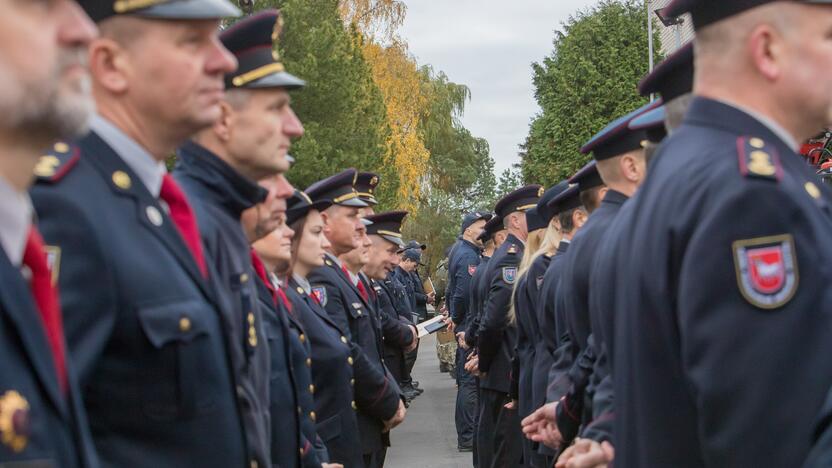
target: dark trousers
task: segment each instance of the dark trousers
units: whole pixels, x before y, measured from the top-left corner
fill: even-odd
[[[478,399],[478,383],[476,377],[465,371],[464,366],[468,352],[458,347],[456,357],[456,368],[457,394],[455,412],[455,422],[458,438],[458,447],[472,447],[475,434],[477,399]]]
[[[386,454],[387,449],[384,448],[380,450],[369,454],[366,453],[363,455],[365,468],[382,468],[384,465]]]
[[[417,359],[419,346],[418,347],[418,343],[416,349],[408,353],[405,353],[405,372],[403,376],[403,381],[406,385],[412,382],[411,372],[415,365],[416,359]]]
[[[477,433],[479,468],[514,468],[522,465],[522,454],[520,422],[517,410],[508,410],[503,406],[511,400],[506,393],[488,389],[481,389],[480,398],[480,422]]]

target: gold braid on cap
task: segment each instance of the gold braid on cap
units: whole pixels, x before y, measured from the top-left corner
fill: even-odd
[[[158,4],[167,2],[169,0],[116,0],[113,5],[113,10],[117,13],[121,14],[140,9],[146,8]]]
[[[271,63],[237,76],[232,79],[232,83],[235,87],[239,87],[273,73],[283,72],[286,69],[282,63]]]

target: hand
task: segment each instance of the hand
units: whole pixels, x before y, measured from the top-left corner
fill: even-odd
[[[413,336],[413,338],[410,344],[405,347],[404,351],[407,353],[412,351],[416,349],[418,345],[419,340],[418,335],[418,331],[416,327],[411,325],[409,326],[412,332]]]
[[[478,356],[472,354],[468,359],[464,366],[465,371],[473,375],[478,377],[481,375],[479,369],[479,361]]]
[[[442,321],[447,327],[448,330],[452,333],[454,333],[456,325],[454,323],[450,318],[446,316]]]
[[[465,332],[463,331],[461,332],[456,333],[456,336],[458,344],[462,349],[466,350],[470,349],[465,341]]]
[[[562,442],[562,437],[557,427],[556,420],[556,409],[558,402],[543,405],[521,421],[522,431],[527,438],[533,441],[543,443],[548,446],[556,449]]]
[[[504,408],[507,410],[515,410],[517,406],[517,400],[512,399],[512,400],[504,405]]]
[[[431,293],[427,295],[427,303],[433,305],[435,301],[435,292],[431,292]]]
[[[406,409],[403,402],[399,399],[399,404],[396,412],[393,417],[384,422],[384,428],[383,432],[388,432],[397,426],[402,423],[406,415]]]
[[[334,463],[322,463],[322,468],[344,468],[342,464]]]
[[[559,458],[555,466],[557,468],[605,468],[614,458],[614,447],[608,442],[599,443],[593,440],[585,439],[576,439],[575,443],[566,450]]]

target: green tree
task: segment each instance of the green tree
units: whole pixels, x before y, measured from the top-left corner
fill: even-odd
[[[349,167],[379,172],[385,182],[385,192],[395,193],[397,189],[395,169],[384,164],[385,142],[388,131],[384,102],[380,91],[373,82],[370,68],[362,54],[363,36],[353,27],[346,27],[341,19],[338,0],[266,0],[257,2],[258,8],[279,8],[286,21],[279,44],[279,50],[288,71],[308,81],[306,87],[293,93],[293,108],[305,126],[305,135],[293,144],[292,153],[298,161],[289,174],[289,179],[298,187],[303,188],[315,181]]]
[[[533,64],[535,96],[542,110],[531,122],[521,166],[524,180],[551,185],[572,174],[589,160],[589,156],[580,155],[579,149],[590,137],[612,120],[646,103],[646,99],[638,95],[636,84],[649,71],[646,3],[639,0],[605,0],[596,6],[572,16],[555,34],[553,52],[541,62]],[[658,28],[654,28],[655,51],[661,49]],[[655,59],[661,58],[657,52]]]
[[[509,193],[524,186],[522,174],[520,169],[516,164],[510,168],[505,169],[500,175],[495,194],[495,202]]]

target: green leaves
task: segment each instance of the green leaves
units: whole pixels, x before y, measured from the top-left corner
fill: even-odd
[[[647,19],[648,15],[643,2],[634,0],[605,0],[595,7],[578,13],[569,19],[555,35],[552,53],[541,62],[533,64],[535,96],[543,111],[531,122],[522,162],[522,172],[525,180],[539,182],[549,186],[571,175],[591,159],[579,153],[579,148],[610,121],[646,103],[646,98],[639,97],[636,85],[647,73],[649,68]],[[660,50],[659,33],[654,33],[654,50]]]

